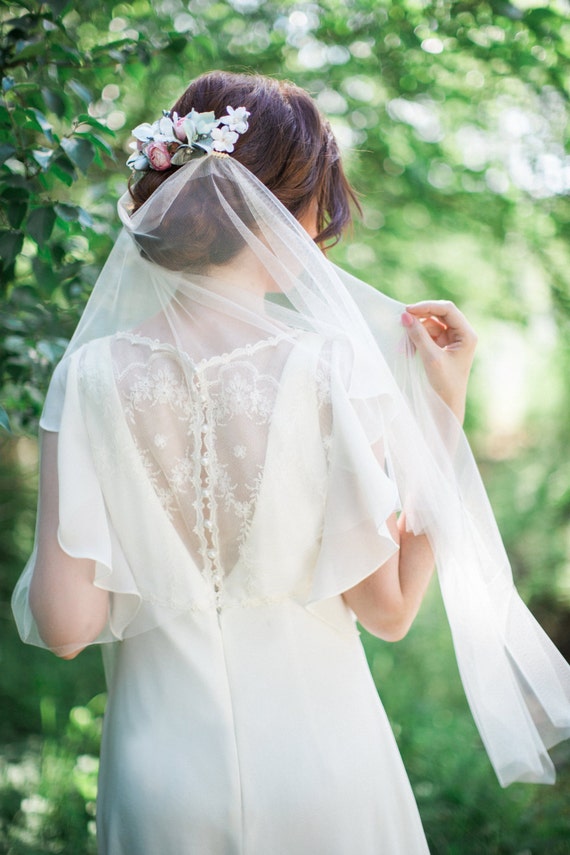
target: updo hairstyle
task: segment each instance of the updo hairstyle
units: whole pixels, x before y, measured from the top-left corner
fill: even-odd
[[[351,219],[350,202],[359,208],[357,199],[344,174],[337,145],[328,123],[321,115],[309,93],[294,84],[258,75],[213,71],[194,80],[171,109],[183,117],[193,109],[199,112],[213,111],[218,118],[226,114],[228,105],[245,108],[250,112],[248,131],[240,136],[231,155],[257,177],[298,220],[307,213],[316,199],[317,243],[323,246],[334,246]],[[207,196],[187,198],[180,193],[170,208],[168,217],[140,247],[150,260],[174,270],[203,269],[209,265],[226,263],[239,251],[241,242],[235,229],[228,229],[227,217],[213,215],[211,200]],[[131,181],[129,188],[135,210],[141,207],[162,184],[182,167],[171,167],[163,171],[147,170],[138,181]],[[235,188],[220,186],[227,182],[217,179],[217,189],[247,223],[247,200],[234,199]],[[161,230],[165,238],[168,231],[168,252],[161,252]]]

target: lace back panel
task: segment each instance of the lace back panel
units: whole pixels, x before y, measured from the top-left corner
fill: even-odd
[[[262,479],[270,427],[281,375],[292,347],[291,341],[279,336],[234,350],[230,353],[196,361],[170,345],[131,333],[120,333],[115,338],[112,348],[115,379],[129,428],[149,478],[168,517],[197,565],[217,589],[238,562],[247,561],[246,546]]]

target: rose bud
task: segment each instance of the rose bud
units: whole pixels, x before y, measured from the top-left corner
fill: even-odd
[[[152,142],[148,144],[145,153],[153,169],[161,171],[168,169],[171,165],[171,158],[166,144],[162,142]]]

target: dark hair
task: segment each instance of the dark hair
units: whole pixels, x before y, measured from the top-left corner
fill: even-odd
[[[344,173],[337,145],[328,123],[321,115],[312,98],[307,92],[294,84],[259,75],[239,74],[214,70],[194,80],[171,109],[181,116],[187,115],[193,107],[198,112],[213,111],[217,117],[224,115],[228,105],[246,108],[250,113],[248,131],[239,137],[232,156],[256,176],[296,218],[302,217],[317,199],[317,243],[330,246],[336,243],[351,219],[351,202],[360,210],[357,198]],[[129,184],[136,211],[162,183],[180,167],[172,167],[161,172],[149,170],[137,181]]]

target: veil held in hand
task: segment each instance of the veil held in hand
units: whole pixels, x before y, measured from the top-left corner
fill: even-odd
[[[119,202],[122,231],[102,271],[71,342],[52,379],[41,422],[42,430],[59,432],[59,543],[67,553],[95,561],[95,584],[111,593],[110,619],[98,642],[129,638],[187,612],[220,606],[220,590],[230,589],[235,565],[249,561],[255,576],[255,556],[248,554],[265,477],[284,481],[293,464],[322,508],[322,524],[313,557],[314,570],[309,587],[290,582],[291,596],[326,621],[336,598],[376,570],[395,550],[385,523],[395,509],[404,508],[409,529],[430,538],[462,681],[477,726],[502,786],[515,781],[551,782],[555,771],[546,749],[570,735],[570,668],[518,597],[502,542],[470,449],[457,421],[432,389],[401,325],[403,306],[332,265],[275,196],[235,159],[211,154],[187,163],[171,176],[134,213],[128,193]],[[209,523],[195,499],[191,452],[205,461],[214,453],[195,418],[195,401],[203,401],[217,427],[217,483],[211,487],[219,516],[218,533],[203,534]],[[313,477],[315,451],[299,435],[294,462],[274,458],[269,474],[269,446],[280,436],[295,436],[312,400],[322,454],[320,476]],[[28,590],[35,563],[34,552],[13,597],[21,637],[32,643],[43,644],[28,606]],[[182,571],[190,559],[212,578],[208,587]],[[279,514],[290,498],[285,487],[275,515],[275,550],[279,550]],[[167,550],[161,532],[166,525],[177,530]],[[220,556],[217,568],[207,563],[213,554]],[[136,502],[127,491],[139,484]],[[279,595],[269,587],[263,596]]]

